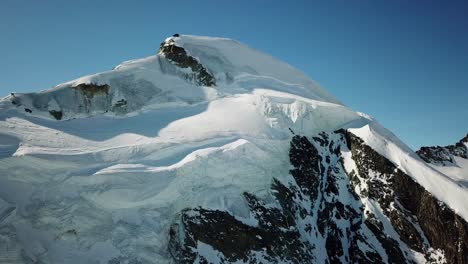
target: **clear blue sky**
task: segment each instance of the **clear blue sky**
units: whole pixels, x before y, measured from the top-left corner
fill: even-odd
[[[468,132],[468,1],[363,0],[293,1],[154,1],[86,0],[74,1],[0,0],[0,95],[6,95],[12,91],[35,91],[45,89],[83,75],[108,70],[125,60],[149,56],[155,53],[164,38],[175,33],[229,37],[238,40],[283,60],[300,69],[350,107],[373,116],[413,148],[423,145],[442,145],[454,143]]]

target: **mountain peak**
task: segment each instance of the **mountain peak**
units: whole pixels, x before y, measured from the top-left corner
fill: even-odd
[[[198,85],[209,86],[215,86],[216,84],[215,79],[199,61],[193,57],[188,54],[184,48],[177,45],[175,38],[179,38],[179,34],[175,34],[174,36],[167,39],[162,43],[158,52],[158,55],[163,56],[171,62],[181,68],[187,68],[191,70],[192,77]]]
[[[0,101],[0,262],[17,263],[323,263],[468,263],[468,193],[464,185],[468,177],[452,178],[438,168],[424,162],[393,134],[368,115],[352,111],[302,73],[289,65],[234,40],[199,36],[175,35],[163,41],[156,55],[122,63],[110,71],[85,76],[38,93],[13,93]]]
[[[176,34],[162,42],[157,55],[125,62],[117,66],[111,71],[85,76],[39,93],[16,93],[4,99],[0,107],[17,110],[33,116],[63,120],[100,115],[115,115],[120,116],[134,113],[146,108],[158,108],[177,102],[183,104],[191,104],[209,101],[215,98],[241,93],[249,93],[259,87],[288,93],[315,100],[339,104],[339,101],[303,74],[289,65],[233,40],[222,38],[182,35]],[[106,87],[104,93],[97,93],[102,87]]]

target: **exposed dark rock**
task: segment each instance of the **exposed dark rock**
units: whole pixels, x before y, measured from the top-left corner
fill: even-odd
[[[121,107],[127,105],[127,101],[124,99],[120,99],[122,100],[118,100],[115,104],[114,107]]]
[[[447,263],[468,263],[468,224],[464,220],[412,179],[411,177],[404,173],[384,157],[380,155],[368,146],[359,138],[350,133],[345,132],[347,139],[352,149],[353,157],[357,164],[361,176],[366,178],[367,184],[372,185],[370,196],[379,202],[385,213],[390,219],[393,227],[399,234],[402,240],[413,250],[423,253],[429,246],[438,249],[443,250]],[[371,172],[380,174],[378,179],[384,179],[389,184],[367,177]],[[414,225],[419,225],[424,234],[418,232]],[[428,241],[430,245],[424,245],[423,235]]]
[[[49,113],[57,120],[61,120],[63,116],[63,112],[62,111],[50,110]]]
[[[125,99],[121,99],[117,101],[116,101],[114,105],[112,107],[111,111],[115,113],[126,113],[127,111],[127,101]],[[107,113],[110,110],[106,110]]]
[[[17,106],[17,107],[21,105],[21,98],[16,96],[13,92],[12,94],[11,92],[10,97],[11,95],[10,99],[12,104]]]
[[[260,221],[265,220],[264,224],[272,220],[279,225],[274,225],[254,227],[244,224],[229,213],[217,210],[208,210],[201,208],[188,209],[181,212],[180,219],[172,225],[169,233],[170,237],[169,249],[177,263],[194,263],[195,259],[200,259],[204,256],[199,256],[197,250],[197,245],[201,242],[209,245],[223,254],[221,261],[226,262],[230,262],[241,261],[247,263],[256,263],[256,253],[266,252],[265,260],[273,263],[279,261],[290,261],[294,263],[307,263],[311,261],[310,256],[310,246],[301,242],[299,233],[293,226],[294,222],[290,223],[278,212],[268,212],[268,209],[257,203],[254,207],[266,213],[273,213],[267,216],[260,213],[257,215]],[[181,237],[180,231],[184,233]],[[183,237],[182,242],[179,238]]]
[[[443,250],[448,263],[468,263],[468,223],[464,220],[445,205],[439,201],[407,175],[402,173],[396,175],[393,186],[396,194],[400,202],[410,213],[416,217],[421,228],[424,232],[432,247]]]
[[[316,199],[318,192],[318,187],[320,180],[321,167],[324,169],[321,164],[322,157],[319,155],[317,150],[307,138],[297,135],[292,138],[289,154],[291,164],[295,167],[290,172],[301,189],[301,191],[310,196],[312,200]]]
[[[190,68],[194,74],[185,76],[188,79],[193,79],[198,85],[209,86],[215,86],[216,84],[215,78],[211,75],[205,67],[196,59],[188,54],[187,53],[184,48],[180,47],[175,44],[173,39],[169,39],[169,40],[162,43],[159,50],[159,53],[164,55],[168,60],[172,62],[179,67],[184,68]]]
[[[289,158],[293,167],[290,171],[291,181],[285,183],[273,178],[271,191],[278,205],[272,206],[253,194],[243,193],[252,216],[257,220],[257,225],[247,225],[230,212],[201,208],[185,209],[174,222],[170,230],[169,250],[177,263],[193,263],[196,259],[201,263],[208,263],[199,246],[207,245],[214,250],[222,263],[240,262],[247,263],[275,263],[283,261],[294,263],[414,263],[413,254],[418,251],[428,262],[442,261],[439,256],[445,256],[447,263],[468,263],[467,255],[468,227],[466,222],[396,167],[392,163],[365,144],[361,139],[342,129],[332,134],[321,133],[311,141],[307,137],[294,135],[290,144]],[[357,171],[348,173],[344,170],[341,149],[350,149]],[[376,202],[379,207],[369,207],[363,203],[363,199]],[[437,249],[440,254],[433,254]],[[366,192],[362,186],[367,186]]]
[[[24,112],[31,113],[32,113],[32,110],[28,108],[23,109],[26,111]]]
[[[450,145],[443,147],[439,146],[425,147],[421,147],[416,153],[426,162],[438,165],[453,165],[455,162],[452,156],[457,156],[463,158],[468,159],[468,149],[465,144],[468,140],[468,134],[454,145]]]
[[[302,206],[309,201],[316,203],[319,188],[331,190],[327,196],[331,197],[338,192],[334,179],[337,169],[330,168],[326,170],[322,163],[322,159],[318,151],[306,137],[294,136],[292,140],[289,155],[294,168],[291,172],[297,186],[293,185],[287,186],[274,178],[272,185],[272,193],[280,204],[280,208],[271,207],[252,194],[245,193],[244,196],[252,215],[258,220],[258,226],[254,227],[248,226],[239,221],[229,213],[198,208],[183,211],[179,220],[175,221],[170,232],[170,251],[178,263],[192,263],[196,258],[201,259],[196,249],[198,242],[202,242],[223,253],[226,262],[240,261],[250,263],[289,261],[293,263],[313,263],[317,261],[313,252],[316,245],[304,242],[315,236],[320,236],[325,242],[324,248],[327,252],[327,262],[332,263],[341,263],[346,260],[356,263],[366,263],[370,261],[377,263],[383,261],[376,252],[371,250],[366,252],[360,250],[357,243],[365,243],[364,237],[357,233],[352,232],[351,228],[359,230],[362,225],[361,214],[349,205],[345,205],[338,201],[329,201],[323,195],[320,201],[322,205],[315,209]],[[298,221],[303,223],[314,215],[318,215],[317,223],[307,223],[301,236]],[[338,227],[332,218],[345,219],[348,223],[347,228]],[[342,243],[343,237],[352,242],[344,248]],[[321,142],[327,141],[326,137],[321,137]],[[316,231],[319,224],[320,234]],[[258,252],[262,253],[259,259]],[[328,178],[327,182],[322,181]]]

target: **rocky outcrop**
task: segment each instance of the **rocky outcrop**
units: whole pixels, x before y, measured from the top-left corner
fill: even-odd
[[[439,146],[425,147],[421,147],[416,153],[425,161],[432,164],[445,166],[448,165],[454,165],[455,163],[453,156],[457,156],[463,158],[468,159],[468,150],[467,146],[468,142],[468,133],[466,136],[454,145],[450,145],[443,147]]]
[[[207,257],[199,252],[204,249],[202,243],[220,252],[220,262],[234,262],[239,261],[247,263],[254,263],[260,261],[272,263],[280,261],[299,263],[306,263],[313,260],[312,249],[310,244],[301,241],[299,232],[292,217],[284,214],[280,209],[267,208],[260,200],[251,194],[245,194],[246,201],[259,222],[259,226],[251,226],[242,222],[227,212],[216,210],[209,210],[201,208],[188,209],[180,213],[180,217],[172,226],[170,232],[170,251],[177,263],[193,263],[197,261],[208,264]]]
[[[442,251],[448,263],[468,263],[468,223],[412,179],[384,157],[380,155],[368,146],[359,138],[348,132],[343,132],[347,137],[347,141],[353,154],[353,158],[356,164],[361,177],[358,185],[369,185],[369,198],[377,201],[382,208],[382,212],[388,217],[392,226],[396,231],[404,243],[414,251],[423,253],[429,261],[434,250]]]
[[[296,135],[291,139],[289,155],[291,166],[289,181],[273,179],[271,190],[274,201],[266,200],[249,193],[244,193],[244,199],[255,221],[248,221],[228,211],[197,207],[183,210],[174,221],[170,229],[169,251],[177,263],[230,263],[235,262],[250,263],[414,263],[418,259],[425,259],[430,263],[468,263],[468,225],[465,221],[385,158],[368,146],[358,137],[344,130],[333,133],[322,133],[311,140],[303,136]],[[353,167],[351,171],[345,170]]]
[[[74,86],[70,87],[80,92],[87,98],[92,98],[96,95],[108,95],[110,89],[109,85],[106,84],[100,85],[93,83],[88,84],[84,83]]]
[[[185,73],[184,75],[185,79],[193,81],[198,85],[209,86],[215,86],[216,84],[215,78],[211,75],[205,67],[196,59],[188,54],[185,49],[176,45],[173,38],[169,38],[169,39],[161,43],[160,48],[157,54],[163,55],[165,58],[181,68],[187,68],[191,69],[192,73]]]
[[[61,111],[53,110],[49,110],[49,114],[55,118],[57,120],[61,120],[63,116],[63,112]]]

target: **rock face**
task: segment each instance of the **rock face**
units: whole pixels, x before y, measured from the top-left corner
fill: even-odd
[[[347,137],[360,175],[368,175],[364,181],[360,181],[359,185],[366,184],[369,190],[368,197],[378,202],[384,213],[389,219],[391,224],[405,244],[412,250],[423,253],[428,260],[432,260],[434,249],[439,250],[445,255],[447,263],[468,263],[468,224],[445,205],[436,199],[410,177],[397,168],[393,164],[366,145],[357,137],[347,132]]]
[[[158,54],[166,56],[164,57],[176,65],[181,68],[188,68],[192,71],[189,73],[185,73],[185,79],[193,81],[199,85],[208,86],[215,86],[216,84],[215,78],[211,75],[203,65],[196,59],[188,54],[185,49],[176,45],[173,38],[169,38],[169,39],[161,43],[160,48]]]
[[[245,219],[225,211],[200,208],[184,209],[174,220],[169,233],[169,250],[176,263],[283,263],[414,263],[424,261],[431,263],[468,263],[468,224],[460,217],[385,158],[368,146],[358,137],[344,130],[331,133],[322,133],[311,140],[303,136],[296,135],[291,139],[289,155],[291,166],[289,181],[272,180],[271,189],[272,199],[263,200],[250,193],[243,193],[252,219]]]
[[[420,148],[416,153],[425,161],[432,164],[444,166],[450,165],[454,165],[454,161],[453,157],[456,156],[463,158],[468,159],[468,133],[465,137],[455,144],[442,147],[439,146],[425,147]]]

